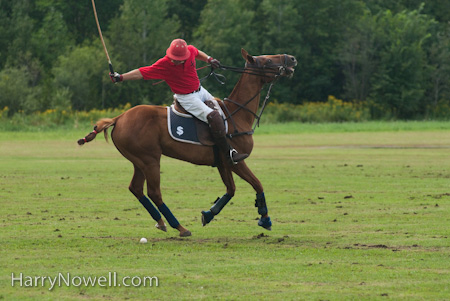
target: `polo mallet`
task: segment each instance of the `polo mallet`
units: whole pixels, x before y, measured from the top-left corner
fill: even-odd
[[[96,8],[94,0],[92,0],[92,4],[95,18],[99,34],[101,41],[103,45],[104,51],[106,55],[108,61],[109,67],[111,74],[114,74],[114,72],[112,64],[103,38],[101,29],[99,23],[97,15]]]

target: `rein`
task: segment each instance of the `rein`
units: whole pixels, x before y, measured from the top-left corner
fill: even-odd
[[[270,96],[271,90],[274,84],[278,81],[279,77],[287,69],[287,55],[284,54],[284,65],[265,65],[261,66],[259,61],[256,57],[256,63],[249,66],[246,64],[245,68],[220,65],[220,69],[240,73],[266,77],[271,77],[265,74],[270,73],[274,75],[275,79],[271,82],[261,108],[258,114],[247,108],[247,105],[252,101],[260,94],[264,87],[243,104],[237,102],[228,98],[224,98],[224,108],[227,114],[225,120],[230,120],[234,128],[234,132],[226,135],[231,139],[234,137],[244,135],[252,135],[255,131],[256,127],[259,127],[260,120]],[[237,126],[234,120],[233,116],[241,110],[245,110],[253,115],[257,121],[254,125],[251,131],[240,132],[237,130]],[[224,85],[225,76],[215,73],[212,67],[210,74],[203,78],[202,81],[212,76],[220,83]],[[231,113],[226,105],[227,101],[239,107],[232,112]],[[224,79],[219,81],[219,77]],[[277,71],[271,71],[277,68]]]
[[[278,76],[270,85],[265,98],[262,106],[258,115],[246,107],[258,95],[259,95],[262,89],[245,103],[246,104],[241,104],[228,98],[224,98],[224,108],[227,113],[228,117],[225,118],[225,121],[230,120],[234,128],[234,133],[228,134],[227,135],[230,139],[237,136],[246,135],[252,135],[255,131],[256,127],[259,127],[260,120],[270,96],[271,89],[277,80]],[[253,115],[257,121],[254,125],[252,131],[238,132],[236,124],[233,118],[233,114],[234,115],[242,109],[247,111]],[[226,105],[225,101],[231,102],[239,107],[233,111],[231,114]]]

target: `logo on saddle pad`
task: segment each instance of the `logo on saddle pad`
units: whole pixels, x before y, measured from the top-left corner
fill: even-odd
[[[168,130],[171,137],[175,140],[182,142],[200,145],[205,145],[210,146],[214,145],[210,132],[209,127],[207,123],[201,121],[193,116],[189,114],[181,113],[175,109],[174,105],[169,106],[171,107],[167,107]],[[226,129],[227,127],[227,123],[225,123]]]
[[[176,133],[178,134],[176,135],[182,136],[184,132],[183,127],[182,126],[178,126],[177,129]]]

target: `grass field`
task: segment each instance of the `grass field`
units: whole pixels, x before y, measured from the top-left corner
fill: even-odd
[[[450,123],[369,123],[364,124],[306,125],[299,124],[263,125],[255,136],[255,149],[247,163],[264,184],[269,213],[273,221],[273,230],[269,232],[257,226],[257,210],[254,206],[255,193],[248,184],[236,177],[237,195],[210,224],[202,228],[200,211],[209,209],[213,201],[226,191],[215,168],[195,166],[168,158],[162,160],[162,196],[181,223],[194,233],[190,238],[178,238],[178,232],[170,228],[167,233],[156,230],[152,219],[127,189],[132,173],[132,165],[100,137],[79,149],[75,142],[91,129],[26,133],[0,132],[0,210],[1,214],[0,249],[0,299],[72,300],[77,299],[117,300],[130,299],[174,300],[208,299],[241,300],[448,300],[450,296]],[[55,277],[60,275],[71,279],[71,283],[53,286],[41,277]],[[93,286],[79,283],[88,277],[106,277],[106,282]],[[150,284],[133,287],[146,276],[153,277]],[[116,274],[117,284],[109,283],[110,275]],[[12,277],[18,278],[21,272],[23,284],[16,280],[12,287]],[[140,237],[148,238],[148,244],[139,244]]]

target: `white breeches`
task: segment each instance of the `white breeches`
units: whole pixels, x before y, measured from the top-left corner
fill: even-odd
[[[207,119],[207,115],[214,110],[210,108],[203,102],[209,100],[213,100],[214,98],[205,88],[201,87],[200,91],[189,94],[176,94],[174,95],[183,108],[190,113],[199,119],[207,123],[208,123]]]

